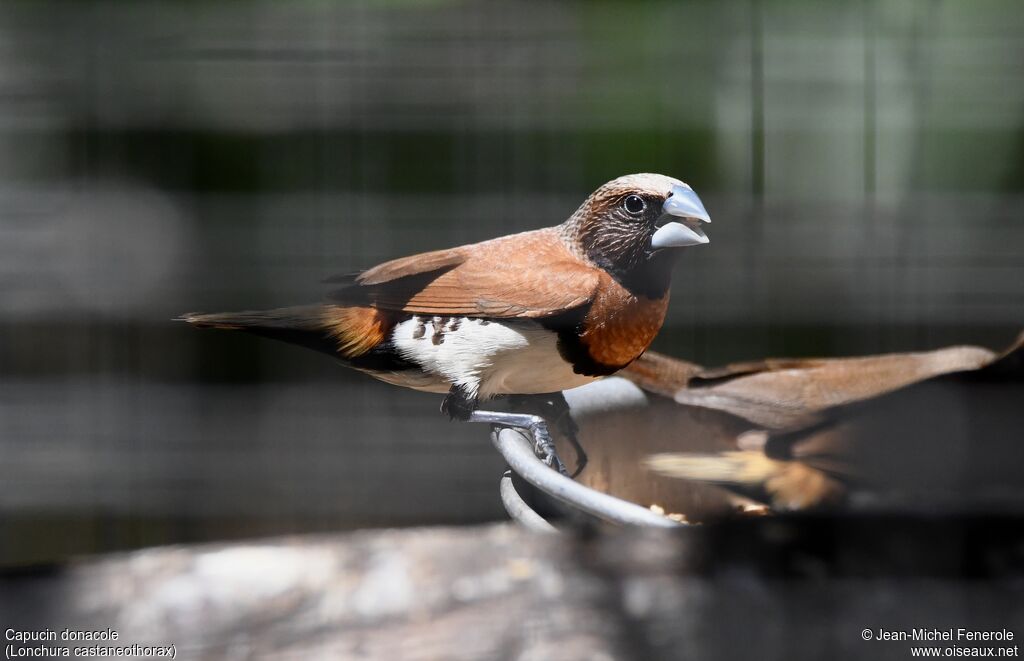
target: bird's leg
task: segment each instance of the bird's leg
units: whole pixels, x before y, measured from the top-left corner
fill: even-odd
[[[468,421],[471,415],[478,405],[478,401],[476,396],[472,395],[462,386],[456,384],[452,385],[441,406],[441,412],[449,417],[450,420]]]
[[[453,385],[442,404],[441,411],[453,420],[458,419],[463,421],[483,422],[528,430],[533,439],[535,453],[548,465],[564,475],[568,473],[557,455],[554,443],[549,431],[547,423],[543,417],[534,414],[477,410],[478,401],[461,386]]]
[[[574,478],[580,474],[587,464],[588,458],[578,439],[578,427],[572,418],[568,404],[561,392],[533,395],[516,395],[510,396],[510,405],[517,410],[525,410],[540,416],[555,426],[571,445],[576,455],[576,468],[570,477]]]

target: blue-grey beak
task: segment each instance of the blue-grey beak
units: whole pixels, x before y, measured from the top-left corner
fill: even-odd
[[[673,221],[660,225],[653,235],[651,245],[654,250],[666,248],[681,247],[705,244],[710,243],[700,224],[711,222],[710,216],[697,195],[688,187],[675,185],[663,206],[663,220],[666,216],[684,219],[681,223]]]

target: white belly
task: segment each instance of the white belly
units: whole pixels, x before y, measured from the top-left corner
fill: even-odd
[[[424,373],[412,379],[397,373],[390,379],[383,375],[375,375],[384,380],[423,390],[442,391],[455,384],[484,399],[498,394],[531,394],[553,392],[589,383],[597,378],[575,374],[571,365],[562,358],[558,350],[556,334],[529,320],[488,321],[462,318],[416,317],[396,325],[391,338],[402,357],[421,366]]]

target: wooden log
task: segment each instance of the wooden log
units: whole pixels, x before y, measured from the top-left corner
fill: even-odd
[[[241,544],[159,548],[81,562],[55,570],[8,576],[0,585],[0,621],[13,630],[117,631],[118,641],[46,645],[173,645],[179,658],[485,659],[752,658],[908,658],[910,643],[861,640],[863,630],[964,627],[974,630],[1009,630],[1024,635],[1024,584],[1020,581],[1022,525],[1008,520],[850,520],[801,518],[748,520],[676,531],[626,530],[555,535],[533,534],[509,525],[371,532],[268,540]]]

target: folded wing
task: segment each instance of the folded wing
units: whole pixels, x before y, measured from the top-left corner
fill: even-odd
[[[343,305],[371,306],[377,309],[424,315],[500,318],[542,318],[559,314],[589,303],[593,298],[599,283],[600,271],[576,258],[551,229],[515,235],[473,245],[411,256],[383,263],[352,278],[347,285],[328,294],[331,301]]]

